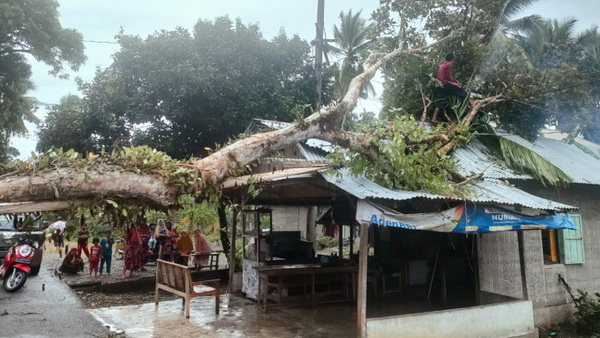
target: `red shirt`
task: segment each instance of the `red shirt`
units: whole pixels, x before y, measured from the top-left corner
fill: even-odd
[[[89,261],[92,262],[97,262],[100,260],[101,250],[102,252],[102,247],[98,245],[95,245],[90,248],[90,252]]]
[[[444,61],[440,66],[438,72],[437,78],[442,84],[443,85],[450,84],[459,87],[461,87],[460,83],[454,79],[452,74],[453,72],[453,63],[450,61]]]

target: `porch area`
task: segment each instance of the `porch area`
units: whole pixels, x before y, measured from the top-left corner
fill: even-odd
[[[356,337],[356,304],[344,303],[321,305],[313,307],[275,307],[265,314],[257,308],[256,303],[238,295],[224,293],[221,297],[221,311],[219,315],[214,314],[214,300],[211,296],[192,299],[190,319],[185,318],[180,300],[162,301],[157,309],[153,303],[93,309],[91,313],[114,332],[123,332],[129,337],[170,336],[237,337]],[[521,337],[535,334],[531,302],[511,299],[488,294],[481,297],[487,304],[476,306],[454,307],[462,304],[455,302],[444,304],[429,304],[420,300],[396,295],[382,299],[370,297],[367,308],[367,336],[372,337],[487,337],[491,331],[498,337]]]

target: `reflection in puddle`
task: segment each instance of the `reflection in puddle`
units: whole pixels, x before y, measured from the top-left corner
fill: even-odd
[[[116,333],[122,330],[129,337],[156,337],[180,335],[215,337],[343,337],[356,335],[355,327],[356,313],[354,304],[334,305],[314,308],[274,309],[265,314],[257,310],[256,303],[240,297],[231,295],[221,295],[220,315],[214,315],[214,297],[196,297],[191,302],[190,319],[185,319],[181,300],[161,301],[157,311],[154,303],[94,309],[90,311]]]

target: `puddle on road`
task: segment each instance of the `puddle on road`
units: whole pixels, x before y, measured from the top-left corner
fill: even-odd
[[[198,297],[191,300],[190,319],[185,319],[181,300],[162,301],[156,310],[154,303],[93,309],[89,311],[97,317],[115,332],[124,331],[128,337],[155,337],[188,335],[192,336],[223,337],[310,337],[316,338],[356,336],[355,325],[356,316],[355,305],[351,304],[324,306],[315,308],[274,309],[265,314],[257,310],[256,303],[240,297],[229,295],[221,295],[220,315],[214,315],[214,297]]]

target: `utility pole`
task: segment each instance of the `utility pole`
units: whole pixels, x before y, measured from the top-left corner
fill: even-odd
[[[319,110],[321,105],[322,79],[323,48],[324,40],[323,42],[324,22],[324,0],[318,0],[317,18],[316,29],[316,37],[313,43],[315,46],[315,71],[316,89],[316,93],[315,102],[313,107],[315,112]]]

